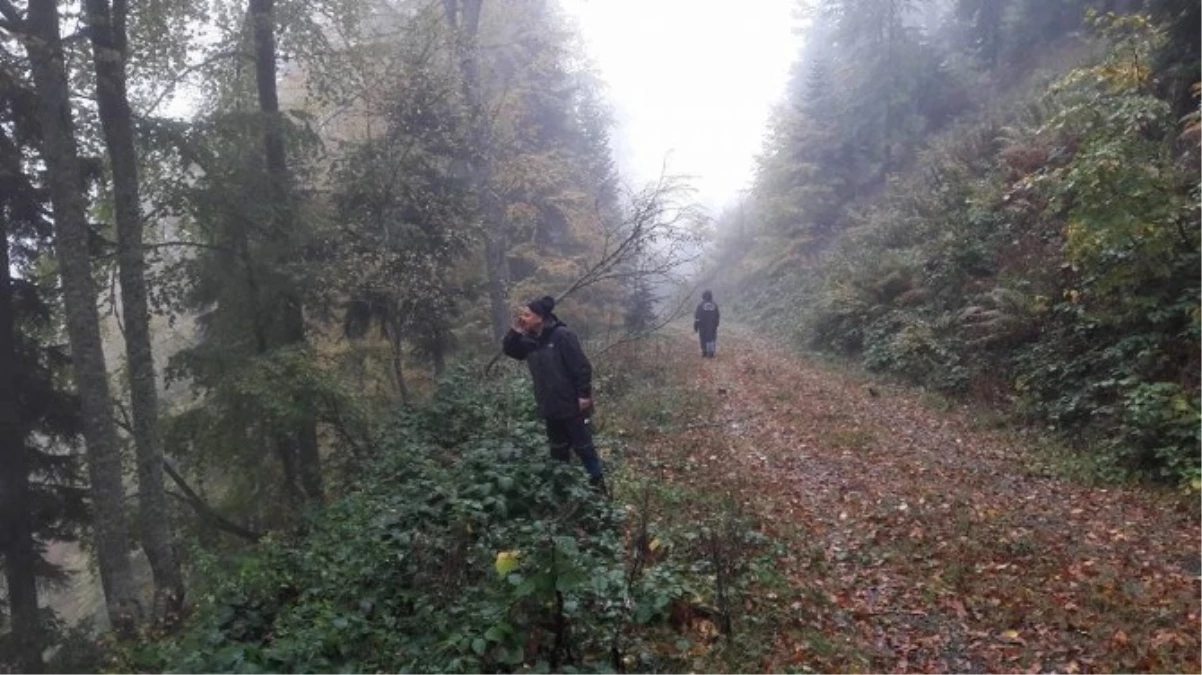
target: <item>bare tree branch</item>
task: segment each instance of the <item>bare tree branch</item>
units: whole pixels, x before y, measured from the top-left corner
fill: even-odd
[[[186,67],[174,75],[170,81],[166,83],[160,92],[142,114],[144,116],[152,115],[167,97],[171,95],[182,81],[197,71],[208,67],[221,60],[238,56],[244,56],[245,52],[238,50],[227,50],[213,54],[199,62]]]
[[[9,0],[0,0],[0,16],[3,16],[6,21],[14,27],[10,30],[20,31],[24,31],[24,20],[19,11]]]
[[[698,254],[687,254],[681,251],[682,245],[691,241],[696,235],[687,227],[703,220],[703,214],[695,205],[678,203],[688,196],[689,189],[676,178],[661,173],[659,179],[650,187],[631,197],[632,205],[630,214],[607,233],[606,240],[600,257],[588,270],[557,297],[557,301],[588,287],[607,280],[664,274],[695,260]],[[661,255],[661,261],[653,267],[640,269],[636,267],[639,257]],[[657,251],[652,247],[661,242],[667,242],[667,248]],[[610,247],[615,238],[618,244]]]
[[[644,330],[629,333],[621,338],[597,351],[595,355],[600,356],[620,345],[644,339],[652,335],[684,315],[687,307],[697,289],[701,287],[701,281],[692,285],[688,292],[682,293],[679,301],[672,311],[666,317],[662,317],[658,323]]]
[[[163,241],[165,242],[147,243],[143,244],[142,248],[146,250],[156,250],[166,248],[198,248],[232,253],[233,249],[225,246],[200,242],[186,241]],[[116,256],[116,252],[112,252],[96,256],[96,260],[101,260],[110,259]],[[115,242],[104,239],[105,243],[111,246],[115,246]]]
[[[262,538],[262,534],[247,529],[227,519],[217,512],[193,489],[187,483],[181,474],[173,467],[168,459],[164,457],[162,462],[164,470],[184,494],[167,491],[169,495],[189,505],[197,514],[217,528],[252,542],[257,542]],[[133,427],[128,411],[120,400],[114,400],[114,406],[119,416],[114,420],[117,426],[126,433],[132,435]]]
[[[184,494],[180,494],[168,491],[168,493],[192,507],[196,513],[211,524],[219,529],[247,540],[255,544],[262,538],[262,534],[247,529],[227,519],[218,513],[201,498],[187,483],[182,476],[171,464],[168,460],[164,458],[163,463],[164,470],[167,474]]]
[[[191,241],[165,241],[156,243],[144,244],[143,248],[150,250],[154,250],[162,248],[174,248],[179,247],[200,248],[219,251],[232,252],[231,248],[215,244],[211,244]]]
[[[557,303],[578,292],[604,282],[637,279],[669,281],[677,269],[698,259],[700,254],[699,239],[695,226],[705,221],[703,210],[689,200],[692,191],[681,178],[668,175],[665,168],[658,179],[642,191],[630,195],[626,216],[606,229],[601,253],[588,269],[555,298]],[[485,367],[483,375],[487,377],[502,355],[499,351]],[[671,317],[678,316],[679,307]],[[682,306],[689,296],[685,294]]]

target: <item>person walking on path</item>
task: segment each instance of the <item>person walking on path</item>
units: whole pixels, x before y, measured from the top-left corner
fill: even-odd
[[[576,335],[554,315],[555,300],[550,295],[530,302],[522,309],[513,326],[503,339],[503,352],[509,357],[526,362],[532,378],[535,398],[541,415],[545,420],[551,458],[569,462],[572,450],[579,456],[590,478],[590,483],[603,494],[607,494],[601,462],[593,441],[589,415],[592,409],[591,364],[584,352]]]
[[[718,306],[713,300],[713,293],[709,290],[704,290],[702,297],[702,301],[697,307],[695,312],[694,331],[698,333],[703,357],[713,358],[716,354],[717,344],[717,331],[720,320],[720,314]]]

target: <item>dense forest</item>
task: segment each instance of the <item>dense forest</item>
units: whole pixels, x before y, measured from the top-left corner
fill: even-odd
[[[713,423],[689,416],[717,409],[667,354],[701,286],[733,300],[725,320],[838,364],[1004,416],[1004,426],[1028,437],[1054,436],[1091,480],[1195,501],[1202,482],[1199,373],[1202,359],[1198,2],[1178,0],[803,0],[796,7],[802,46],[746,193],[711,219],[686,180],[669,174],[636,186],[619,174],[604,83],[557,0],[0,0],[0,561],[0,672],[586,672],[917,669],[917,662],[846,643],[853,625],[815,571],[856,562],[839,550],[799,552],[786,529],[739,496],[759,487],[690,479]],[[565,317],[593,356],[612,499],[599,498],[577,466],[550,462],[524,374],[496,355],[516,308],[546,293],[566,304]],[[1197,666],[1197,598],[1164,612],[1141,642],[1135,620],[1107,638],[1094,669],[1187,670]],[[1030,655],[1051,669],[1091,667],[1078,651]],[[958,660],[941,652],[943,669],[1016,669],[1012,661]],[[789,565],[801,558],[812,586],[791,585]]]
[[[957,397],[970,396],[1074,442],[1104,471],[1199,484],[1199,149],[1198,90],[1199,12],[1194,3],[970,1],[950,2],[819,2],[785,102],[776,113],[753,187],[743,201],[722,215],[722,236],[710,268],[713,281],[730,295],[752,296],[747,317],[805,347],[855,359],[867,367]]]
[[[185,574],[198,563],[189,550],[231,550],[273,532],[304,530],[307,516],[366,471],[380,423],[421,384],[443,374],[458,350],[480,354],[510,326],[510,300],[550,289],[572,293],[581,308],[575,327],[585,337],[627,336],[626,299],[638,289],[659,283],[686,257],[696,235],[685,189],[668,177],[645,190],[626,191],[613,172],[606,108],[563,20],[550,2],[461,3],[161,3],[91,2],[69,7],[50,1],[3,5],[4,279],[2,296],[5,559],[9,605],[6,652],[23,670],[36,671],[55,623],[38,608],[37,589],[56,578],[41,556],[48,546],[83,537],[99,568],[107,627],[128,636],[146,621],[168,622],[185,607]],[[146,555],[155,592],[149,601],[129,555],[131,543]]]

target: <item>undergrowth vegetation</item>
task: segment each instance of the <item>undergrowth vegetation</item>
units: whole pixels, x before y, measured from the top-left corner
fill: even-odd
[[[594,493],[579,466],[548,461],[543,431],[530,406],[526,382],[516,378],[485,384],[465,369],[448,378],[429,402],[399,411],[380,434],[371,459],[348,481],[346,495],[312,518],[303,535],[274,534],[242,554],[227,559],[199,556],[194,575],[196,609],[180,630],[120,645],[109,668],[124,671],[244,672],[568,672],[681,670],[731,632],[739,595],[755,578],[747,572],[768,567],[759,557],[768,546],[745,517],[715,501],[709,509],[687,508],[688,519],[666,522],[658,518],[665,500],[691,499],[654,481],[621,478],[624,452],[618,440],[607,442],[611,474],[617,474],[615,502]]]
[[[1031,428],[1056,432],[1092,456],[1110,477],[1135,477],[1199,485],[1200,249],[1197,115],[1180,120],[1154,66],[1167,45],[1166,29],[1145,15],[1091,16],[1095,56],[1067,71],[1031,75],[1031,82],[1010,92],[1002,109],[969,116],[938,135],[875,197],[847,205],[845,226],[823,251],[795,264],[763,265],[764,251],[784,249],[777,234],[759,235],[730,282],[753,299],[746,306],[751,320],[785,333],[801,346],[856,358],[869,368],[958,397],[968,396],[1011,412]]]

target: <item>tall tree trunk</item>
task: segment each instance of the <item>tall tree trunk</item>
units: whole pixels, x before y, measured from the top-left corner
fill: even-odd
[[[511,322],[508,295],[509,272],[508,267],[508,241],[503,205],[492,185],[492,169],[488,154],[489,137],[488,118],[484,111],[479,76],[478,53],[478,36],[483,0],[444,0],[446,18],[453,32],[454,46],[460,67],[464,100],[468,108],[469,120],[469,169],[483,224],[487,283],[490,305],[490,318],[495,340],[499,342],[507,332]]]
[[[289,507],[294,511],[298,511],[304,501],[305,496],[298,480],[298,450],[292,439],[284,434],[275,439],[275,451],[281,465],[285,490],[285,498]]]
[[[14,647],[19,671],[40,674],[44,669],[36,581],[37,552],[34,545],[29,484],[29,466],[17,412],[17,361],[13,302],[8,251],[8,236],[2,200],[0,197],[0,553],[5,557],[5,573]]]
[[[30,0],[28,7],[28,35],[25,41],[38,98],[43,140],[42,156],[46,164],[55,226],[55,247],[61,275],[67,328],[74,375],[81,402],[83,435],[96,525],[96,549],[109,618],[118,631],[129,630],[139,617],[138,604],[127,548],[128,540],[120,450],[110,407],[106,366],[101,344],[97,299],[88,248],[89,234],[80,164],[77,152],[56,0]]]
[[[892,119],[893,88],[892,78],[887,78],[886,83],[883,122],[884,155],[882,166],[882,182],[884,190],[888,191],[892,159]],[[886,55],[885,63],[887,69],[893,65],[894,30],[897,19],[897,7],[896,0],[890,0],[888,3],[885,27]]]
[[[508,247],[508,238],[503,230],[505,225],[499,216],[488,217],[490,213],[496,214],[499,210],[487,201],[496,202],[494,198],[486,201],[484,222],[485,228],[485,244],[487,264],[487,284],[490,302],[490,316],[495,342],[499,343],[504,337],[512,323],[508,297],[508,286],[509,280],[507,255]]]
[[[447,332],[440,328],[439,335],[437,343],[433,345],[431,356],[433,364],[433,372],[436,377],[443,375],[446,369],[446,359],[447,347],[446,343],[447,337]]]
[[[403,358],[403,337],[399,320],[389,319],[387,332],[392,355],[392,367],[399,397],[402,403],[408,403],[409,395],[404,375]],[[393,317],[398,316],[399,308],[393,307],[391,313]]]
[[[151,346],[143,248],[143,225],[139,194],[140,190],[131,114],[126,88],[125,61],[128,55],[125,28],[126,0],[116,0],[111,10],[108,0],[86,0],[85,6],[96,76],[98,109],[112,170],[117,241],[117,256],[124,324],[133,421],[133,433],[137,455],[140,539],[152,570],[156,591],[156,612],[162,606],[168,612],[179,612],[184,592],[180,567],[174,551],[169,507],[164,487],[162,451],[158,425],[157,381]]]
[[[982,56],[990,68],[997,68],[1002,44],[1005,11],[1008,0],[988,0],[980,5],[978,23],[981,29],[981,50]]]
[[[276,58],[274,0],[249,0],[248,13],[252,22],[258,99],[264,125],[263,137],[266,168],[270,178],[276,232],[284,239],[294,236],[291,184],[286,158],[282,120],[280,112],[276,79]],[[295,437],[301,484],[308,500],[322,499],[322,478],[316,428],[316,414],[307,410],[305,419]],[[306,340],[302,300],[294,290],[286,290],[281,297],[286,344],[302,345]],[[285,252],[290,252],[296,247],[284,246]]]

